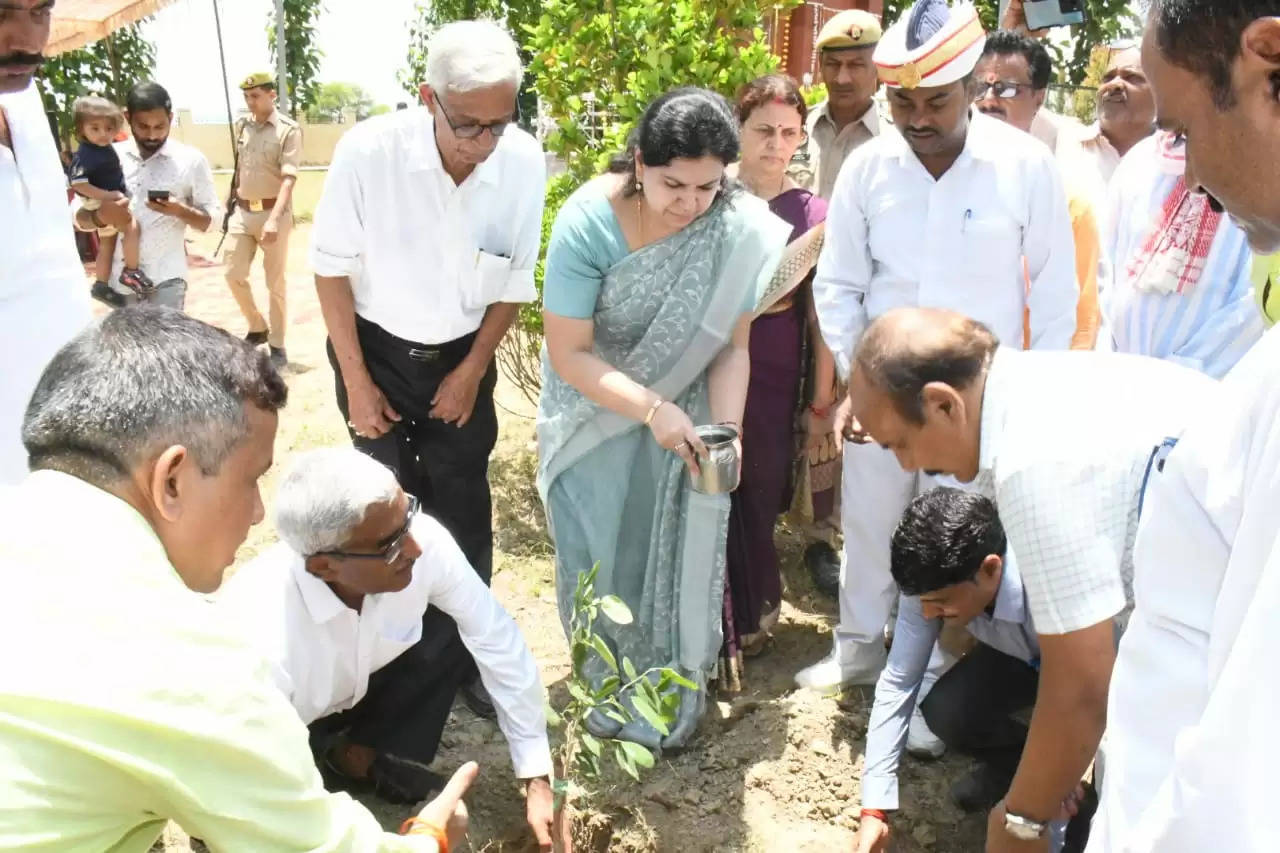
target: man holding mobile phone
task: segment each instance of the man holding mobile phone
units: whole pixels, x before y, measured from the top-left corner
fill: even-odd
[[[84,231],[128,220],[129,210],[143,228],[140,247],[140,267],[156,285],[155,290],[139,296],[117,285],[112,285],[128,305],[142,301],[179,309],[184,308],[188,271],[185,244],[187,227],[207,232],[219,218],[221,209],[207,158],[196,149],[169,138],[172,121],[172,106],[167,90],[155,83],[140,83],[129,91],[125,104],[132,138],[115,145],[132,196],[115,203],[105,203],[96,211],[78,210],[75,224]],[[117,280],[122,260],[117,251],[111,281]]]

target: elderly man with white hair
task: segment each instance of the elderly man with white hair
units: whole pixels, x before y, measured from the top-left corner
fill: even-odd
[[[436,659],[439,637],[423,633],[422,615],[431,604],[453,619],[496,704],[499,725],[507,739],[515,773],[526,785],[529,821],[543,848],[550,850],[552,764],[546,730],[543,688],[536,663],[515,623],[474,572],[454,540],[439,522],[418,512],[419,500],[403,491],[388,468],[352,448],[331,448],[304,453],[293,462],[277,490],[275,521],[282,542],[244,566],[225,585],[217,600],[266,658],[275,680],[311,731],[312,748],[328,789],[356,792],[366,789],[391,802],[414,803],[443,788],[446,781],[425,768],[434,758],[465,663],[440,664]]]
[[[393,469],[403,487],[454,536],[475,571],[487,583],[492,570],[492,533],[488,461],[498,433],[492,393],[497,379],[493,356],[522,303],[537,300],[533,271],[539,250],[546,166],[538,142],[513,124],[518,117],[517,95],[523,72],[515,42],[492,22],[462,21],[443,26],[430,40],[425,81],[420,88],[423,107],[376,117],[354,127],[338,144],[315,216],[311,256],[336,379],[337,400],[356,447]],[[494,710],[479,681],[473,678],[463,688],[469,707],[490,717]],[[451,626],[435,612],[428,616],[427,634]]]

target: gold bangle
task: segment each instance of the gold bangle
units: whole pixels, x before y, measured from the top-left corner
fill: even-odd
[[[643,421],[643,425],[647,427],[650,426],[657,412],[667,401],[659,397],[650,407]]]

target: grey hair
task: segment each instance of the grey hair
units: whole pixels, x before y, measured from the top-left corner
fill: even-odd
[[[170,308],[138,306],[116,310],[80,333],[57,352],[40,377],[23,419],[22,438],[32,470],[56,469],[104,488],[130,475],[141,464],[173,445],[184,445],[205,475],[216,474],[228,455],[249,433],[246,403],[271,413],[285,406],[288,389],[265,355],[224,331]]]
[[[496,22],[485,20],[465,20],[444,24],[430,39],[427,46],[426,83],[436,93],[463,93],[505,84],[518,88],[523,77],[523,70],[517,46],[510,34]]]
[[[394,502],[399,492],[397,480],[390,470],[369,456],[351,447],[334,447],[301,453],[291,463],[279,486],[276,497],[275,519],[278,536],[295,552],[305,556],[340,548],[363,519],[371,505]]]

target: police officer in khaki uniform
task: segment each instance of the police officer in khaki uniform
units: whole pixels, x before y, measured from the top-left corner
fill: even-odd
[[[819,70],[829,96],[809,111],[807,122],[808,141],[799,153],[791,174],[800,184],[826,200],[830,200],[840,167],[852,151],[879,134],[883,120],[874,98],[879,85],[877,70],[871,56],[881,37],[881,24],[875,15],[861,10],[847,10],[834,15],[820,30],[815,46],[819,56]]]
[[[226,280],[250,328],[244,339],[256,345],[268,342],[272,362],[279,368],[288,363],[285,349],[286,309],[286,267],[289,238],[293,224],[291,201],[301,155],[302,137],[298,124],[278,112],[274,77],[266,71],[249,75],[240,85],[251,116],[236,123],[238,167],[232,191],[235,208],[229,231],[232,241],[227,263]],[[269,325],[257,308],[249,283],[252,261],[259,246],[263,254],[263,267],[269,293]]]

